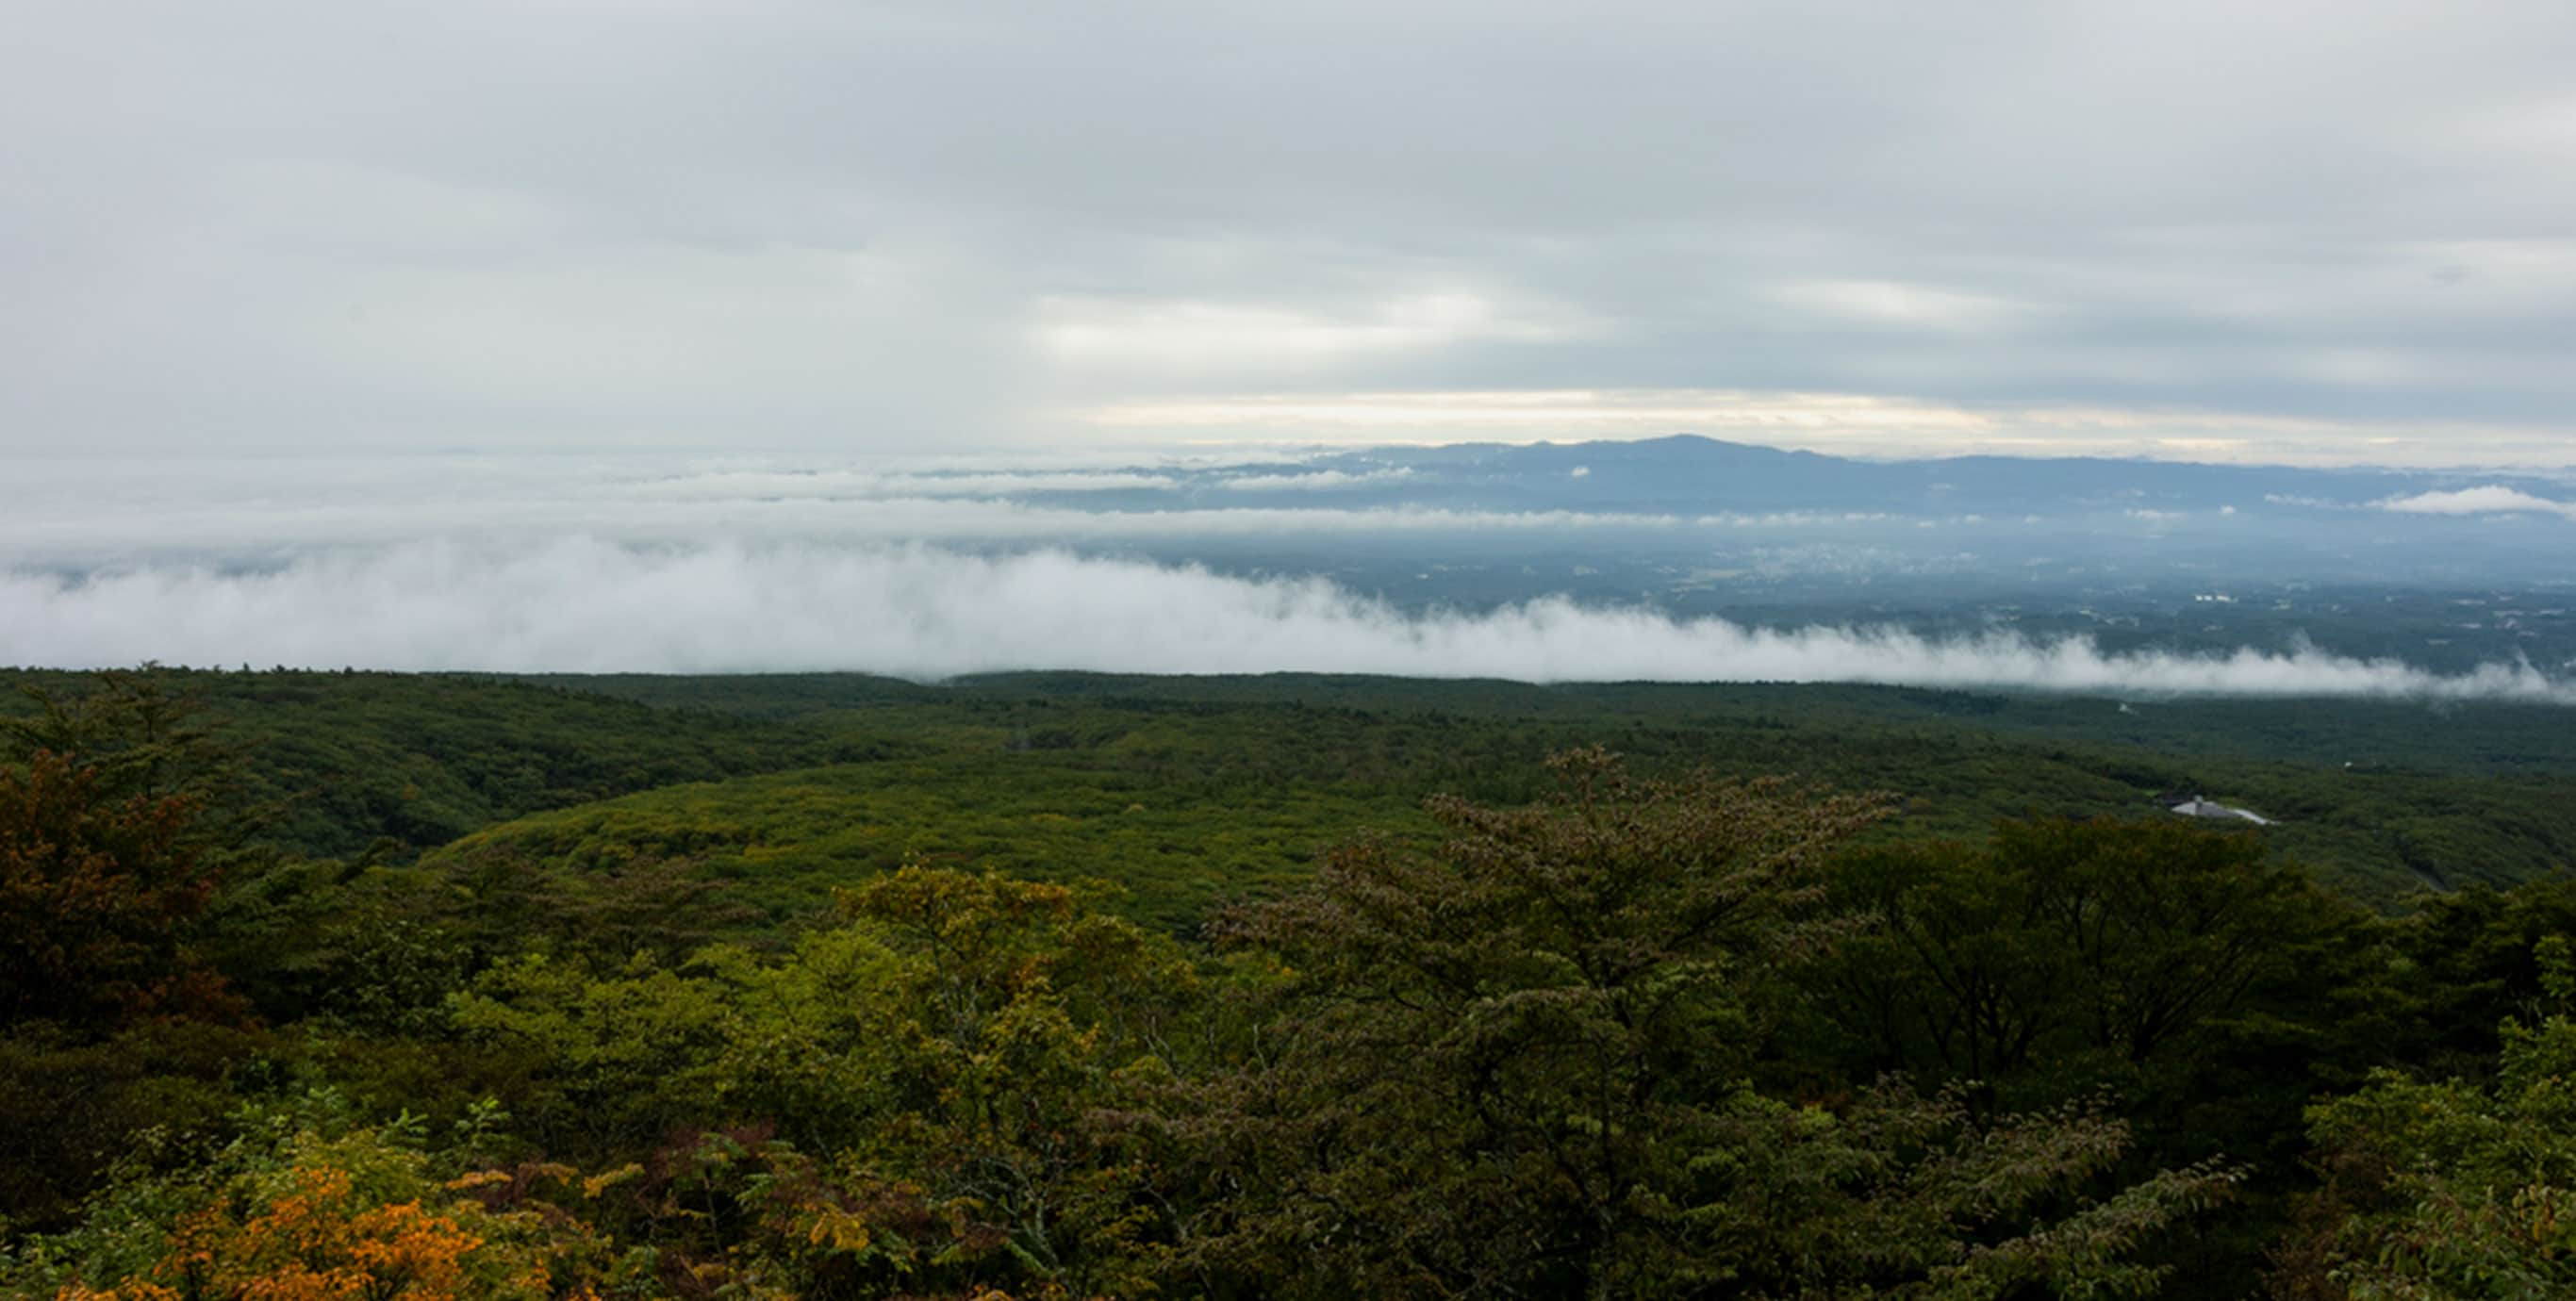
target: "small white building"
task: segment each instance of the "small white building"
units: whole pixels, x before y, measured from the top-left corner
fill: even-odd
[[[2239,819],[2259,825],[2274,825],[2272,820],[2249,810],[2223,805],[2210,800],[2204,795],[2195,794],[2189,798],[2166,805],[2171,812],[2185,816],[2205,818],[2226,818]]]

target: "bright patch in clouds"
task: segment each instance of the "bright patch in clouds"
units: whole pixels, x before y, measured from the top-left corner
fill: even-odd
[[[1886,280],[1837,279],[1799,282],[1775,289],[1773,297],[1794,310],[1870,325],[1946,333],[1977,333],[2007,325],[2028,313],[2024,306],[1991,296]]]
[[[2111,455],[2244,464],[2350,466],[2357,439],[2369,447],[2366,463],[2387,466],[2576,466],[2576,443],[2555,430],[2434,423],[2408,424],[2399,432],[2351,422],[2179,410],[2144,411],[2099,407],[1969,407],[1929,399],[1833,392],[1715,389],[1535,389],[1497,390],[1245,393],[1131,398],[1060,410],[1056,418],[1076,427],[1138,439],[1181,438],[1205,444],[1276,440],[1342,444],[1637,438],[1680,432],[1844,455],[1918,457],[1982,454],[2033,456]]]
[[[1529,309],[1516,310],[1480,293],[1452,291],[1394,297],[1351,312],[1335,314],[1265,305],[1185,300],[1136,303],[1110,299],[1057,298],[1039,305],[1036,338],[1044,355],[1066,367],[1158,373],[1252,373],[1302,369],[1376,354],[1413,352],[1500,341],[1541,341],[1574,337],[1583,331],[1580,322]]]
[[[1240,395],[1115,403],[1075,413],[1085,422],[1111,428],[1176,429],[1197,426],[1278,433],[1294,430],[1410,430],[1483,436],[1518,434],[1525,439],[1584,433],[1628,434],[1683,429],[1829,432],[1866,430],[1943,431],[1964,436],[1993,427],[1993,418],[1968,411],[1858,395],[1795,393],[1766,394],[1729,390],[1508,390],[1498,391]]]
[[[1301,473],[1236,475],[1215,481],[1218,488],[1232,491],[1329,490],[1403,482],[1414,473],[1408,466],[1356,473],[1331,469]]]

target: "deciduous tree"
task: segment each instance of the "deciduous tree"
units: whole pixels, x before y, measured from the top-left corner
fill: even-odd
[[[1776,782],[1641,781],[1598,749],[1556,757],[1559,791],[1538,807],[1499,810],[1446,799],[1432,806],[1450,839],[1434,854],[1362,841],[1334,855],[1311,890],[1235,918],[1225,937],[1278,963],[1251,1062],[1209,1088],[1201,1124],[1215,1190],[1196,1244],[1213,1277],[1249,1294],[1415,1296],[1990,1296],[2031,1281],[2135,1292],[2153,1277],[2122,1258],[2149,1232],[2221,1190],[2230,1174],[2211,1166],[2160,1175],[2092,1204],[2068,1196],[2123,1149],[2122,1126],[2083,1112],[1975,1121],[1954,1095],[1926,1099],[1894,1084],[1843,1100],[1768,1097],[1751,1083],[1755,1057],[1785,992],[1783,979],[1861,924],[1821,908],[1823,860],[1883,811],[1878,801],[1798,791]]]

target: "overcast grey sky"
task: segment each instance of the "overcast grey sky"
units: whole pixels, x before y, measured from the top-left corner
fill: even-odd
[[[2326,461],[2576,463],[2576,7],[2563,0],[1879,3],[1155,2],[866,4],[448,0],[424,4],[84,0],[13,5],[0,84],[0,452],[438,448],[923,450],[1256,440],[1409,441],[1697,432],[1864,453],[2015,449]]]

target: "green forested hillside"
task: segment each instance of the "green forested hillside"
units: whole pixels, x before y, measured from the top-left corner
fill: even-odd
[[[385,674],[201,672],[157,674],[166,689],[195,703],[195,722],[230,754],[223,773],[231,797],[262,809],[268,838],[299,853],[352,857],[384,838],[399,857],[522,813],[671,784],[872,755],[797,723],[756,723],[705,711],[657,709],[594,693],[468,677]],[[95,685],[79,674],[0,671],[0,716],[34,714],[26,687],[74,700]]]
[[[683,860],[761,910],[756,928],[771,928],[828,906],[831,891],[909,862],[994,869],[1042,880],[1110,879],[1128,891],[1130,914],[1177,932],[1194,929],[1207,906],[1223,898],[1275,892],[1308,878],[1322,850],[1364,828],[1413,833],[1424,827],[1417,800],[1348,786],[1244,787],[1228,792],[1168,786],[1141,772],[1041,755],[963,755],[926,760],[847,765],[680,786],[520,818],[476,832],[423,858],[418,871],[433,873],[504,863],[579,890],[583,877],[615,873],[633,863]]]
[[[1905,831],[1958,834],[2014,815],[2119,816],[2145,811],[2160,791],[2198,791],[2263,812],[2282,824],[2263,834],[2282,851],[2359,896],[2384,905],[2415,889],[2506,883],[2576,860],[2576,814],[2560,796],[2576,778],[2576,740],[2549,709],[2450,709],[2337,701],[2176,703],[2120,711],[2114,703],[1858,688],[1617,686],[1540,688],[1509,684],[1334,678],[1141,679],[1070,675],[1016,675],[969,680],[940,691],[864,678],[610,679],[595,686],[644,700],[804,722],[877,745],[921,744],[962,756],[1020,751],[1049,759],[1028,776],[1042,785],[1069,768],[1147,782],[1188,802],[1244,791],[1342,790],[1403,804],[1444,789],[1500,801],[1527,797],[1536,759],[1568,744],[1605,743],[1651,771],[1703,766],[1738,775],[1792,774],[1845,788],[1896,791],[1906,799]],[[956,773],[957,781],[1018,780],[999,770]],[[2364,760],[2321,763],[2314,755],[2364,754]]]
[[[2334,704],[2148,705],[1852,689],[1008,675],[937,687],[845,676],[567,679],[155,671],[98,678],[21,673],[0,734],[0,1296],[304,1295],[517,1296],[1130,1297],[2561,1295],[2576,1283],[2575,1157],[2550,1135],[2576,998],[2576,807],[2557,713]],[[2271,828],[2178,819],[2151,798],[2196,790],[2282,819]]]
[[[1703,767],[1738,776],[1777,774],[1904,797],[1899,833],[1965,834],[2007,815],[2131,816],[2162,791],[2197,791],[2275,818],[2266,842],[2357,897],[2386,906],[2417,889],[2506,884],[2576,862],[2576,730],[2554,708],[2308,701],[2138,703],[1875,688],[1640,684],[1570,687],[1305,676],[1161,679],[1067,674],[1001,675],[934,687],[858,675],[548,678],[198,671],[169,676],[233,753],[237,796],[266,810],[266,838],[298,854],[402,860],[489,828],[474,844],[554,840],[576,822],[591,856],[629,828],[635,854],[711,853],[740,869],[744,819],[771,820],[759,849],[779,864],[756,884],[779,899],[812,898],[824,866],[1041,843],[1009,860],[1129,881],[1153,918],[1176,922],[1211,899],[1293,878],[1284,868],[1361,825],[1399,825],[1420,798],[1442,791],[1501,801],[1528,798],[1539,758],[1566,745],[1606,744],[1648,772]],[[1184,831],[1224,845],[1249,835],[1228,824],[1239,805],[1279,827],[1278,849],[1183,871],[1152,849]],[[1126,836],[1067,835],[1013,817],[1077,816],[1106,803],[1146,806]],[[830,827],[864,793],[898,786],[926,805],[880,812],[869,835]],[[501,828],[510,818],[630,797],[580,818]],[[805,770],[727,791],[652,794],[672,786]],[[77,693],[75,675],[18,674],[22,684]],[[948,816],[977,809],[971,834]]]

